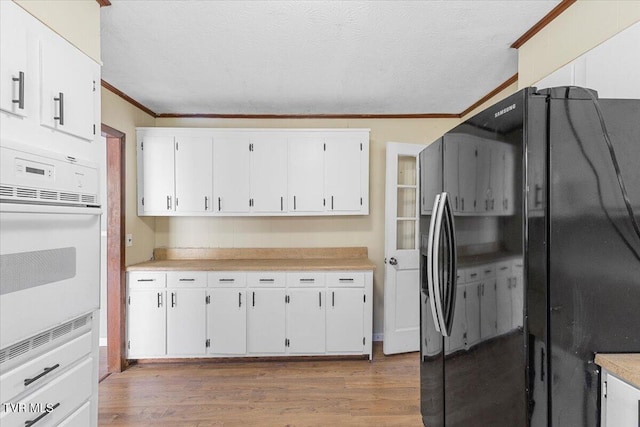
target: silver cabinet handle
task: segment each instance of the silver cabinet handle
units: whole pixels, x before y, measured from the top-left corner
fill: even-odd
[[[260,281],[258,282],[265,283],[273,283],[275,280],[271,278],[262,278],[258,280]]]
[[[206,196],[204,197],[205,207],[205,211],[209,210],[208,209],[208,197]]]
[[[353,278],[339,278],[339,282],[347,283],[351,283],[355,281],[354,280]]]
[[[218,280],[220,281],[218,282],[233,282],[236,280],[232,278],[222,278]]]
[[[302,278],[301,277],[300,282],[305,282],[314,283],[315,281],[315,279],[313,278]]]
[[[18,77],[13,77],[12,80],[18,82],[18,99],[12,99],[12,103],[17,103],[19,109],[24,109],[24,72],[20,71]]]
[[[252,306],[255,306],[255,291],[253,291],[252,294]]]
[[[171,294],[171,307],[175,307],[176,303],[177,305],[177,300],[176,295],[173,291]]]
[[[320,291],[319,294],[319,307],[322,307],[322,300],[321,295],[322,295]]]
[[[294,194],[293,199],[293,204],[294,208],[292,209],[296,210],[296,197]]]
[[[218,197],[218,211],[221,211],[221,199],[222,198]]]
[[[180,278],[179,281],[182,282],[193,282],[196,280],[193,278]]]
[[[280,199],[281,205],[281,211],[283,211],[283,199],[282,195]]]
[[[242,297],[241,299],[242,294],[243,293],[239,292],[239,301],[238,299],[239,303],[239,307],[243,306],[242,305]]]
[[[162,294],[163,293],[159,292],[157,294],[157,306],[159,309],[162,305]]]
[[[60,125],[64,125],[64,94],[61,92],[59,92],[58,97],[54,97],[54,101],[57,101],[59,104],[59,115],[54,117],[54,120],[58,120],[59,124]]]
[[[334,207],[334,196],[331,196],[331,208],[333,211]]]
[[[332,307],[336,306],[335,305],[335,293],[336,292],[332,291]]]
[[[166,200],[167,210],[170,210],[170,197],[168,194]]]

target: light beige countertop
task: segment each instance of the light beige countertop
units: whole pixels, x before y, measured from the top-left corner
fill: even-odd
[[[336,270],[375,270],[376,266],[367,256],[367,248],[258,248],[236,249],[195,249],[191,248],[179,249],[159,249],[154,250],[154,260],[128,266],[126,271],[291,271]]]
[[[596,355],[595,362],[597,364],[619,378],[640,389],[640,353],[614,354],[606,354],[602,353]]]

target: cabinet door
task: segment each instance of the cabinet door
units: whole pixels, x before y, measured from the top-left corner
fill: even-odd
[[[432,212],[435,196],[443,191],[443,179],[442,175],[443,165],[442,159],[443,141],[442,137],[425,148],[419,155],[420,166],[421,214],[426,215]],[[450,187],[446,187],[445,190],[450,192],[454,198],[454,203],[457,198],[457,173],[455,183],[449,183]],[[455,168],[457,171],[457,156],[455,159]],[[452,146],[446,148],[449,149],[453,150]]]
[[[602,404],[606,405],[604,412],[605,419],[604,427],[637,427],[640,423],[640,390],[635,388],[607,372],[606,378],[607,386],[606,390],[607,392]]]
[[[213,211],[212,202],[213,173],[212,164],[213,146],[211,138],[185,137],[176,137],[175,148],[175,211],[180,212],[200,213]]]
[[[35,75],[30,75],[27,71],[27,22],[24,11],[14,3],[2,1],[0,5],[0,51],[2,55],[0,63],[0,110],[20,116],[27,116],[30,105],[25,99],[27,85],[32,88],[38,79]]]
[[[341,139],[327,138],[325,156],[325,197],[327,210],[338,212],[361,211],[361,177],[362,167],[361,163],[362,153],[361,149],[362,145],[358,139],[345,137]]]
[[[494,197],[491,178],[492,171],[495,166],[492,156],[492,148],[491,141],[479,140],[476,144],[476,174],[475,181],[476,195],[475,193],[476,206],[475,211],[482,213],[491,212],[491,201]]]
[[[504,153],[504,168],[503,175],[502,198],[501,208],[503,213],[507,215],[512,215],[515,211],[515,172],[516,152],[513,146],[505,144],[503,147]],[[534,210],[538,205],[538,194],[538,184],[536,183],[532,191],[535,192],[534,199],[535,206],[531,206]]]
[[[268,288],[266,289],[248,289],[248,295],[247,344],[249,353],[265,354],[266,353],[285,353],[285,321],[286,317],[285,306],[285,292],[284,288],[276,289]]]
[[[508,332],[513,328],[512,321],[513,317],[512,306],[512,284],[513,278],[508,274],[498,274],[496,281],[496,306],[497,310],[496,314],[497,324],[497,334],[503,334]]]
[[[326,348],[327,352],[361,352],[364,347],[363,339],[364,337],[364,290],[361,288],[327,288]]]
[[[321,212],[325,211],[324,202],[324,154],[322,138],[303,138],[301,139],[290,139],[288,143],[288,202],[289,210],[295,212]]]
[[[474,345],[480,341],[480,329],[481,331],[480,323],[480,283],[476,282],[465,285],[466,295],[465,303],[467,324],[467,346],[470,347]]]
[[[211,302],[208,308],[208,336],[211,341],[209,352],[217,354],[246,354],[246,326],[247,322],[246,313],[246,292],[244,289],[224,288],[217,288],[210,291]]]
[[[139,357],[162,356],[166,354],[166,316],[165,307],[166,297],[165,290],[130,290],[129,295],[128,313],[127,320],[128,352],[128,357],[132,358]]]
[[[481,309],[480,317],[481,321],[481,339],[485,340],[496,335],[497,326],[496,307],[496,279],[484,281],[481,285],[480,293],[481,297],[480,305]]]
[[[279,213],[287,211],[287,144],[286,135],[268,135],[252,138],[251,161],[251,186],[252,212],[261,213]]]
[[[512,307],[512,328],[519,328],[523,326],[524,311],[523,305],[524,299],[523,276],[523,263],[520,259],[513,264],[513,276],[511,285]]]
[[[94,90],[93,61],[79,50],[57,35],[52,33],[42,40],[40,46],[41,70],[41,124],[48,127],[91,141],[94,137]]]
[[[456,299],[454,312],[453,325],[451,331],[450,337],[446,338],[447,344],[446,348],[448,353],[451,353],[464,348],[465,346],[466,320],[466,313],[465,308],[466,302],[466,298],[464,286],[459,286],[456,293]]]
[[[145,213],[161,214],[166,213],[168,214],[174,210],[174,151],[174,137],[169,137],[147,136],[142,140],[143,174],[143,193],[144,201],[143,208]]]
[[[289,302],[287,305],[287,337],[289,341],[289,353],[325,353],[325,310],[326,306],[325,295],[325,290],[321,288],[308,288],[306,289],[289,289]]]
[[[474,212],[476,203],[475,199],[476,195],[476,173],[477,167],[476,156],[477,154],[475,141],[465,139],[460,142],[458,147],[459,175],[459,187],[460,205],[459,212],[470,213]]]
[[[206,293],[204,289],[172,289],[167,291],[167,355],[196,355],[205,354],[206,348],[206,334],[205,330],[206,326]]]
[[[491,161],[492,167],[490,177],[490,183],[492,190],[492,198],[488,205],[492,213],[500,215],[504,214],[503,201],[504,196],[505,156],[506,144],[500,143],[494,141],[491,152],[492,159]]]
[[[213,155],[213,171],[214,211],[225,213],[248,213],[250,208],[250,138],[245,135],[226,135],[214,138]]]
[[[444,146],[444,190],[450,194],[452,207],[455,212],[460,211],[461,209],[460,191],[458,166],[459,146],[459,142],[455,139],[446,136],[442,139],[445,141]],[[433,200],[435,197],[435,191],[430,196],[431,200],[430,202],[433,206]],[[441,172],[440,167],[435,168],[435,165],[433,165],[435,171]],[[441,191],[438,189],[437,194]]]

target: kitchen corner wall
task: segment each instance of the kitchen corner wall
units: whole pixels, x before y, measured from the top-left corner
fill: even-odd
[[[391,141],[421,144],[428,144],[459,123],[459,119],[209,119],[161,118],[154,123],[159,127],[277,128],[370,128],[370,214],[366,216],[322,217],[245,217],[241,218],[219,217],[159,217],[155,219],[155,247],[321,247],[364,246],[368,248],[370,258],[377,266],[374,276],[374,333],[381,333],[383,329],[384,235],[386,142]],[[135,192],[135,174],[131,180],[128,173],[127,192]]]
[[[553,72],[636,22],[640,21],[640,1],[634,0],[613,1],[580,0],[572,5],[531,39],[519,48],[518,57],[519,87],[523,88],[531,85],[545,77]]]

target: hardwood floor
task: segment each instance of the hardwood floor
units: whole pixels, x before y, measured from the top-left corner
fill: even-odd
[[[358,360],[253,361],[247,362],[138,364],[121,373],[108,376],[99,386],[99,426],[334,426],[421,426],[419,391],[419,354],[415,353],[387,357],[382,354],[381,343],[374,343],[374,361]]]

